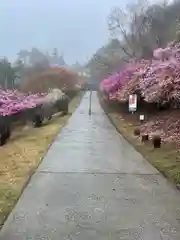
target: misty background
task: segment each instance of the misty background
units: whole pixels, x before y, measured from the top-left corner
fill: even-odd
[[[21,49],[30,49],[34,47],[44,51],[52,51],[54,47],[57,47],[60,53],[62,52],[65,60],[68,64],[73,64],[76,60],[82,63],[82,62],[87,61],[96,50],[98,48],[108,41],[107,17],[112,7],[117,5],[123,7],[127,4],[127,1],[111,0],[112,1],[96,0],[87,1],[79,0],[69,0],[65,1],[59,0],[45,0],[47,1],[37,0],[26,1],[22,0],[2,0],[0,7],[1,11],[0,20],[1,42],[0,47],[0,57],[5,56],[13,61]]]
[[[0,6],[1,13],[0,18],[1,43],[0,44],[0,86],[6,88],[13,88],[25,81],[26,77],[43,71],[52,68],[67,66],[77,72],[78,74],[85,71],[93,81],[97,84],[104,78],[116,70],[131,58],[143,58],[148,59],[152,57],[153,50],[159,47],[164,47],[170,41],[174,39],[178,31],[180,36],[180,19],[179,15],[180,5],[180,0],[174,0],[170,5],[170,0],[165,1],[157,0],[126,0],[128,1],[113,0],[109,1],[99,0],[84,1],[80,0],[69,0],[65,1],[55,0],[33,0],[29,1],[19,0],[2,0]]]

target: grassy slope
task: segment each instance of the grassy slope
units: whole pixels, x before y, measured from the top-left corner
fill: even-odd
[[[76,108],[79,104],[81,99],[81,95],[74,97],[69,106],[70,115],[62,116],[58,113],[49,123],[40,128],[32,128],[31,126],[21,127],[17,128],[13,133],[12,137],[8,143],[0,149],[0,225],[2,225],[7,216],[17,201],[23,189],[30,177],[34,172],[37,167],[41,161],[43,156],[57,134],[66,123],[71,114]]]
[[[152,144],[149,140],[149,142],[145,144],[141,143],[140,139],[139,137],[135,137],[133,133],[135,128],[137,128],[137,123],[135,124],[127,118],[123,118],[120,113],[113,113],[109,112],[107,108],[101,100],[101,104],[110,120],[119,132],[124,136],[126,140],[132,144],[136,149],[138,151],[153,165],[164,175],[171,181],[177,185],[179,185],[180,183],[180,155],[175,145],[169,144],[163,144],[161,148],[159,149],[154,149]]]

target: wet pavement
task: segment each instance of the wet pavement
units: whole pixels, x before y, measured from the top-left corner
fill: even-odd
[[[116,131],[105,115],[99,104],[97,96],[93,91],[92,100],[92,116],[88,115],[89,92],[85,95],[80,105],[69,121],[67,125],[57,137],[44,159],[25,190],[12,213],[11,213],[0,234],[0,240],[116,240],[180,240],[180,193],[146,161]]]

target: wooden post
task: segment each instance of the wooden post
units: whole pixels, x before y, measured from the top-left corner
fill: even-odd
[[[90,90],[89,104],[89,115],[91,115],[91,104],[92,94],[92,90]]]

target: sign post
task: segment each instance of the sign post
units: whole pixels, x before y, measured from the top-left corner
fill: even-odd
[[[91,115],[91,104],[92,94],[92,90],[90,90],[89,104],[89,115]]]
[[[131,94],[133,95],[129,95],[129,112],[131,112],[133,114],[137,109],[137,95],[135,94]]]

